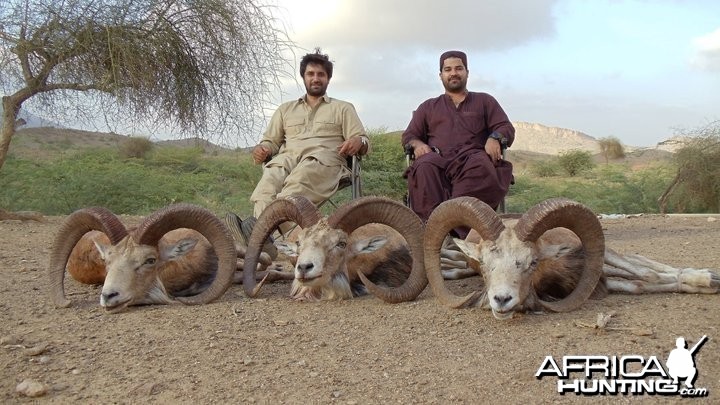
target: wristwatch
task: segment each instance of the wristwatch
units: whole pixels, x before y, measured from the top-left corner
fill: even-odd
[[[505,138],[503,135],[496,132],[492,132],[489,136],[491,138],[496,140],[500,143],[503,144],[505,140]]]

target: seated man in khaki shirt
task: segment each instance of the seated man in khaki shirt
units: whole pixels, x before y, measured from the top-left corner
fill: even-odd
[[[346,161],[347,156],[367,154],[369,149],[369,143],[363,126],[352,104],[326,96],[326,91],[333,72],[333,63],[317,49],[314,53],[306,54],[301,60],[300,71],[307,93],[299,99],[284,103],[276,110],[262,139],[252,152],[255,164],[260,164],[270,159],[264,168],[262,176],[250,198],[254,205],[254,215],[256,219],[274,199],[292,195],[302,195],[317,205],[337,192],[339,180],[349,174]],[[291,224],[281,224],[281,231],[286,232]],[[243,225],[243,232],[249,236],[247,227]]]

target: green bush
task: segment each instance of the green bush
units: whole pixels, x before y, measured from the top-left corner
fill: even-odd
[[[400,131],[386,134],[370,134],[371,149],[371,153],[363,158],[362,166],[364,170],[370,171],[393,172],[402,172],[406,166],[405,155],[401,144],[400,135]]]
[[[0,174],[0,207],[12,210],[35,210],[50,215],[65,215],[79,208],[95,205],[104,206],[117,213],[144,215],[173,202],[187,202],[201,205],[219,214],[230,211],[246,216],[253,212],[249,197],[261,175],[262,167],[252,163],[250,153],[243,151],[230,151],[214,155],[203,153],[202,149],[158,146],[143,159],[121,157],[111,145],[100,149],[62,154],[57,158],[22,158],[11,154]],[[626,165],[610,164],[590,169],[586,159],[589,154],[583,152],[581,175],[563,176],[564,168],[555,175],[518,174],[506,200],[508,212],[523,212],[544,199],[556,197],[566,197],[585,204],[598,213],[647,213],[658,212],[657,200],[672,181],[676,168],[670,165],[632,171]],[[401,202],[406,192],[406,181],[402,176],[405,164],[399,133],[371,134],[373,152],[363,160],[362,175],[364,195],[384,195]],[[692,210],[701,208],[700,204],[687,202],[682,207],[679,193],[670,199],[671,210]],[[333,200],[341,203],[350,199],[350,191],[346,188]],[[327,204],[323,209],[327,214],[332,208]],[[557,165],[560,158],[550,159]],[[565,159],[576,154],[565,154]]]
[[[110,148],[81,153],[55,161],[30,161],[10,158],[0,174],[0,188],[6,191],[0,195],[0,205],[15,210],[37,210],[49,215],[67,214],[79,208],[97,205],[106,207],[119,214],[147,214],[168,204],[182,202],[199,204],[217,212],[235,211],[248,216],[252,211],[248,198],[261,174],[261,167],[253,165],[249,155],[233,157],[202,156],[195,149],[169,148],[160,148],[145,160],[122,159]]]
[[[567,175],[573,177],[586,170],[592,169],[594,166],[591,153],[586,151],[578,150],[572,150],[570,151],[562,152],[557,159],[558,164]]]

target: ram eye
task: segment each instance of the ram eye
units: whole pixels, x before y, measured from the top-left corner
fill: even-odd
[[[154,265],[156,262],[156,258],[152,257],[148,258],[147,258],[143,264],[144,265]]]
[[[340,248],[341,249],[345,249],[347,244],[346,242],[342,241],[341,241],[337,243],[336,247]]]

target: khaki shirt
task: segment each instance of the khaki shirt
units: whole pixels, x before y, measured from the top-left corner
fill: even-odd
[[[325,95],[320,103],[313,109],[306,102],[305,97],[292,101],[284,103],[276,110],[262,139],[261,144],[269,147],[274,157],[278,154],[288,154],[294,156],[297,161],[311,156],[327,166],[345,165],[346,161],[337,151],[339,146],[346,140],[352,137],[365,135],[365,130],[352,104],[347,102],[329,97]]]

